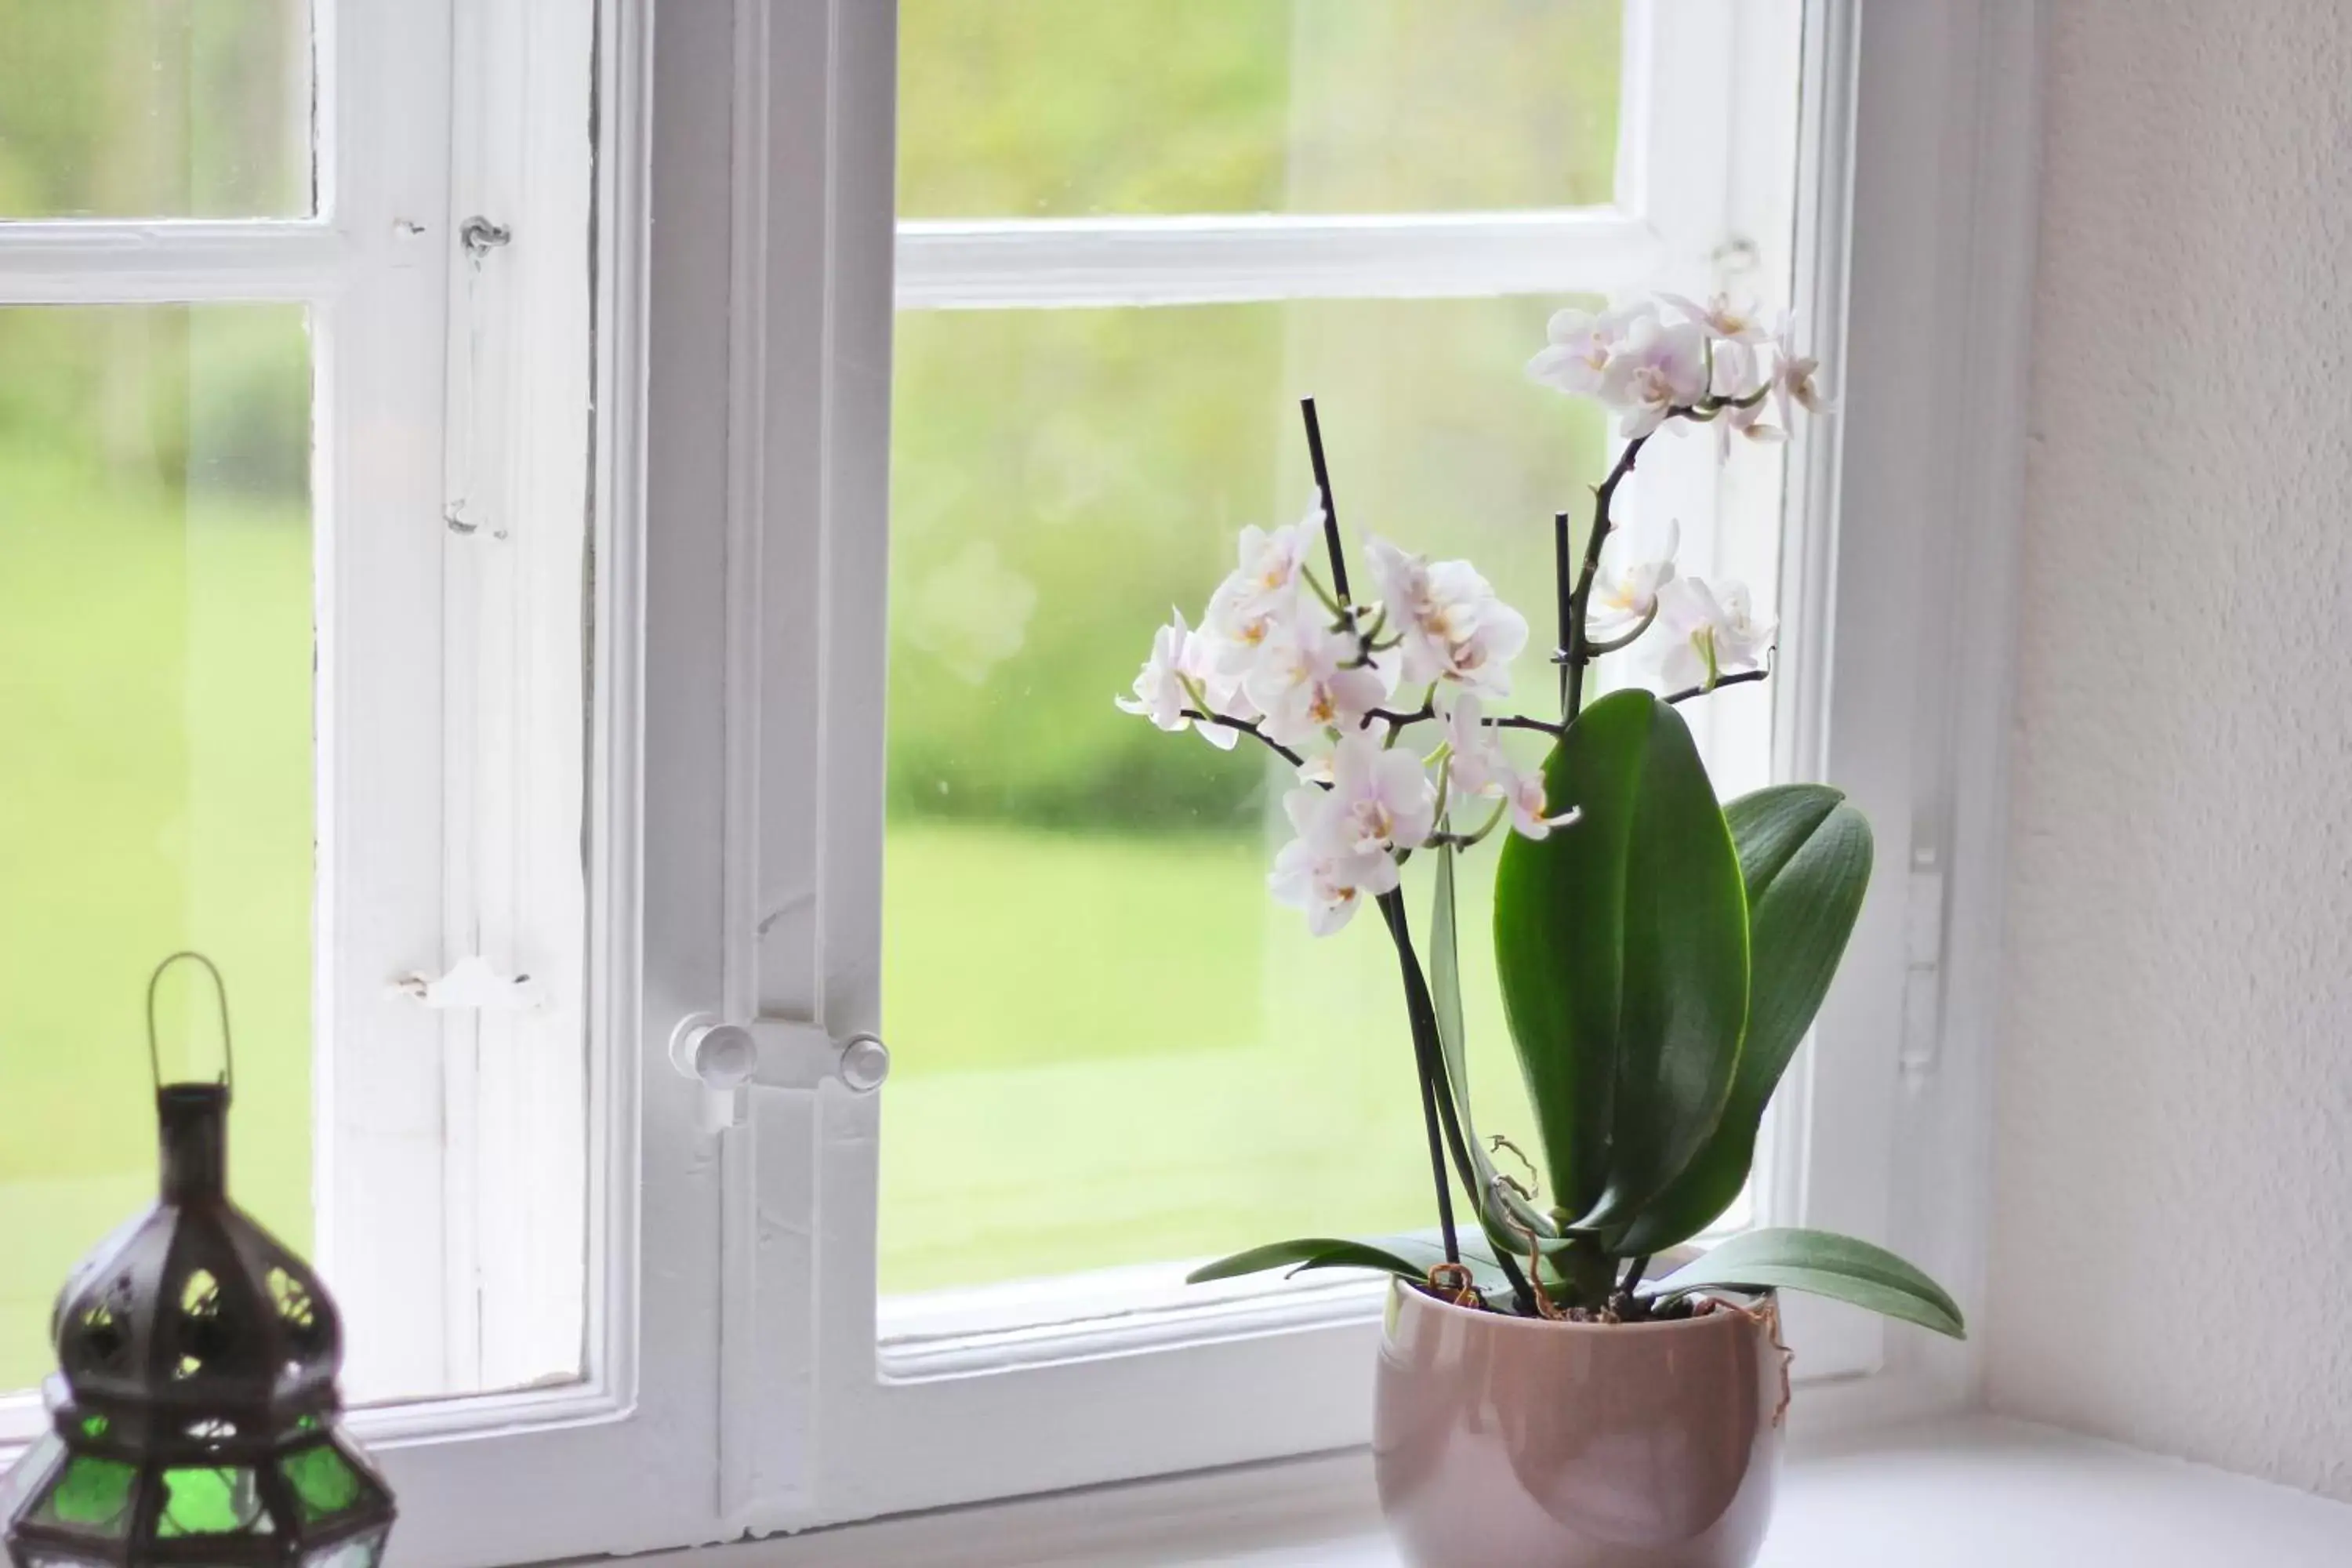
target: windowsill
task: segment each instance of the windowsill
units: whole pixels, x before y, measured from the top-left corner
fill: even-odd
[[[1758,1568],[1872,1568],[1894,1561],[1911,1568],[2075,1568],[2084,1563],[2131,1563],[2137,1568],[2205,1568],[2215,1563],[2261,1563],[2264,1568],[2341,1568],[2352,1532],[2352,1506],[2032,1425],[1974,1415],[1816,1444],[1788,1462],[1775,1525]],[[1377,1519],[1366,1456],[1356,1453],[952,1511],[653,1559],[677,1568],[1166,1568],[1205,1563],[1232,1568],[1396,1568]]]

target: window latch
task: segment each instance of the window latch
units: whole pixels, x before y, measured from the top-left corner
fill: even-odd
[[[394,982],[393,989],[432,1009],[471,1009],[480,1011],[523,1012],[539,1010],[544,1000],[543,989],[528,974],[507,975],[497,971],[480,955],[471,955],[460,960],[437,979],[415,972]]]
[[[714,1015],[698,1012],[681,1020],[671,1034],[669,1056],[677,1071],[710,1090],[711,1109],[718,1126],[740,1124],[741,1090],[752,1085],[778,1089],[810,1090],[833,1079],[856,1093],[873,1092],[887,1079],[890,1064],[889,1052],[878,1036],[861,1032],[839,1040],[811,1022],[761,1017],[744,1025],[722,1022]]]

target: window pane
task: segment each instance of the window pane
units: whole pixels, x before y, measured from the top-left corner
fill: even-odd
[[[298,306],[3,309],[0,315],[0,1095],[10,1130],[0,1144],[0,1389],[29,1387],[51,1367],[47,1312],[70,1264],[154,1195],[154,1124],[140,1007],[149,972],[162,955],[193,946],[218,961],[232,987],[237,1066],[233,1180],[237,1199],[297,1249],[310,1246],[311,561],[309,490],[311,378],[305,314]],[[162,1024],[164,1071],[208,1076],[217,1068],[208,998],[174,982]]]
[[[1467,555],[1541,628],[1548,609],[1551,513],[1598,479],[1604,431],[1596,409],[1529,386],[1520,370],[1557,301],[1316,302],[1160,310],[902,314],[897,332],[884,1013],[895,1061],[883,1147],[881,1289],[898,1292],[1193,1257],[1295,1234],[1360,1234],[1433,1223],[1395,954],[1371,918],[1321,941],[1265,891],[1286,773],[1246,745],[1227,755],[1114,710],[1171,602],[1194,619],[1246,523],[1292,521],[1310,494],[1295,395],[1319,388],[1339,506],[1352,541],[1371,531],[1439,555]],[[1481,1128],[1531,1139],[1493,988],[1489,947],[1475,920],[1463,941]],[[1535,709],[1555,702],[1548,666],[1532,651],[1519,661],[1517,694]],[[1465,907],[1484,910],[1493,847],[1465,858]],[[1426,888],[1412,886],[1416,921],[1427,920]]]
[[[79,217],[241,217],[304,216],[312,210],[310,29],[308,0],[0,0],[0,219]]]
[[[1570,206],[1609,202],[1616,156],[1622,18],[1615,0],[901,0],[898,211],[908,218],[1038,217],[1105,214],[1391,212]]]

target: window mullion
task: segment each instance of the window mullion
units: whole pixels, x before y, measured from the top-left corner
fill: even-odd
[[[1140,306],[1330,298],[1467,298],[1515,293],[1609,293],[1656,277],[1664,258],[1659,234],[1641,217],[1608,208],[1527,213],[1475,213],[1327,217],[1260,215],[1196,217],[901,223],[897,233],[897,302],[901,310]]]
[[[586,743],[580,606],[586,560],[587,469],[580,459],[592,415],[589,271],[593,11],[580,6],[463,7],[458,14],[450,224],[483,220],[477,242],[448,245],[447,419],[442,497],[447,757],[444,962],[478,957],[514,982],[512,1003],[446,1014],[452,1352],[467,1386],[513,1387],[575,1373],[583,1336],[586,1052],[582,941],[587,917],[580,839]]]
[[[321,221],[299,221],[0,223],[0,304],[65,304],[324,300],[343,288],[362,248],[352,237]],[[386,237],[386,247],[413,257],[424,254],[427,237],[403,233]]]
[[[359,237],[329,301],[313,313],[316,351],[318,967],[314,1004],[318,1256],[352,1322],[346,1394],[355,1399],[450,1387],[446,1301],[457,1288],[446,1270],[440,1017],[395,989],[403,975],[435,970],[442,929],[442,533],[437,478],[442,424],[444,281],[438,260],[447,183],[447,5],[348,4],[332,8],[320,41],[321,158],[347,166],[321,174],[336,194],[332,232]],[[414,224],[418,247],[389,240]]]

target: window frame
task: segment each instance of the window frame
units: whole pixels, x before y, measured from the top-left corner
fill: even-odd
[[[766,437],[758,472],[739,479],[731,552],[739,591],[730,716],[747,731],[730,755],[730,925],[738,932],[721,1016],[759,1021],[782,1054],[785,1030],[844,1039],[878,1027],[881,603],[887,555],[887,300],[878,297],[894,64],[887,16],[814,8],[737,15],[738,90],[752,93],[748,167],[765,175],[737,194],[738,224],[769,236],[776,212],[824,213],[824,244],[797,226],[737,302],[762,372],[740,426]],[[913,1377],[878,1353],[873,1295],[877,1102],[801,1064],[728,1098],[720,1137],[733,1181],[722,1317],[721,1498],[728,1526],[752,1533],[1356,1444],[1369,1434],[1365,1366],[1376,1331],[1366,1296],[1302,1316],[1259,1297],[1223,1313],[1179,1310],[1162,1336],[1127,1320],[1107,1339],[1085,1325],[929,1363]],[[1918,870],[1950,858],[1953,716],[1929,666],[1953,655],[1947,606],[1915,571],[1951,504],[1916,481],[1941,432],[1917,416],[1960,412],[1898,378],[1906,366],[1850,332],[1865,305],[1847,286],[1858,177],[1966,163],[1940,144],[1954,116],[1978,113],[1973,67],[1999,26],[1962,0],[1887,26],[1874,56],[1853,5],[1825,0],[1806,7],[1804,174],[1793,225],[1815,337],[1853,391],[1864,435],[1799,441],[1792,463],[1784,580],[1816,629],[1791,639],[1775,701],[1782,775],[1838,778]],[[1902,1246],[1968,1288],[1974,1259],[1965,1226],[1915,1228],[1900,1207],[1919,1178],[1888,1126],[1924,1107],[1936,1123],[1971,1124],[1970,1072],[1906,1072],[1892,1043],[1953,944],[1941,931],[1958,886],[1886,878],[1867,903],[1848,969],[1787,1097],[1764,1198],[1782,1214]],[[1444,220],[1214,219],[1009,226],[1002,254],[1064,255],[1053,295],[1009,285],[1009,263],[976,262],[968,296],[942,257],[988,252],[974,225],[916,226],[903,241],[917,299],[1027,305],[1091,288],[1095,303],[1166,286],[1231,298],[1244,258],[1273,231],[1421,242]],[[1804,1300],[1789,1311],[1816,1404],[1847,1410],[1937,1408],[1966,1383],[1968,1364],[1891,1336],[1878,1319]],[[1929,184],[1902,216],[1920,227],[1864,253],[1887,269],[1948,270],[1969,241],[1950,228],[1951,190]],[[1693,28],[1690,51],[1731,50],[1733,11],[1633,4],[1628,58],[1689,63],[1683,38],[1655,51],[1666,15]],[[1941,116],[1927,134],[1902,124],[1886,160],[1854,119],[1859,108],[1893,119],[1902,108]],[[1860,98],[1853,83],[1871,76],[1927,93],[1909,105]],[[1331,291],[1363,291],[1366,269],[1330,268],[1327,253],[1307,266]],[[1897,521],[1848,533],[1838,517],[1858,500]],[[1657,280],[1701,293],[1712,279],[1667,267]],[[1057,1435],[1045,1450],[993,1440],[1024,1429]],[[1892,214],[1897,194],[1858,187]],[[1880,428],[1881,398],[1905,426]]]
[[[311,6],[313,212],[250,219],[45,218],[0,222],[0,306],[277,304],[306,311],[312,351],[318,850],[313,997],[314,1254],[355,1325],[342,1379],[347,1394],[525,1385],[563,1374],[582,1345],[593,1241],[583,1217],[590,1058],[583,1050],[586,895],[577,818],[540,803],[585,798],[581,561],[587,475],[593,6],[534,9],[320,0]],[[524,1008],[425,1005],[416,990],[471,954],[529,980]],[[526,241],[470,257],[455,241],[462,215],[500,213]],[[0,1441],[38,1428],[38,1398],[0,1398]],[[554,177],[568,137],[576,177]]]
[[[386,983],[436,955],[415,951],[419,935],[441,930],[439,617],[404,616],[401,608],[438,605],[438,540],[407,521],[438,514],[442,309],[438,217],[446,202],[446,73],[435,58],[447,44],[446,0],[417,5],[400,18],[373,0],[348,0],[313,14],[313,213],[252,219],[43,218],[0,223],[0,305],[26,306],[268,304],[303,308],[312,346],[312,520],[319,616],[316,683],[319,858],[312,1018],[316,1037],[338,1043],[314,1059],[316,1254],[356,1298],[396,1299],[401,1283],[441,1297],[447,1267],[439,1216],[443,1173],[404,1131],[437,1122],[441,1021],[419,1010],[384,1005]],[[436,1384],[442,1378],[448,1319],[419,1313],[354,1356],[359,1376]],[[342,132],[398,107],[423,116],[424,135],[383,144]],[[345,1237],[362,1194],[414,1193],[360,1245]],[[42,1421],[37,1398],[0,1399],[0,1439],[21,1435]],[[364,451],[344,436],[361,427],[373,433]],[[428,215],[431,228],[399,226],[409,214]],[[345,656],[355,645],[384,655],[363,660]]]
[[[873,1165],[879,1102],[818,1069],[730,1100],[680,1077],[667,1057],[673,1026],[691,1015],[777,1020],[775,1033],[842,1038],[878,1021],[878,880],[845,863],[879,855],[883,628],[868,613],[886,567],[893,7],[855,0],[649,6],[599,0],[595,745],[589,760],[593,1233],[606,1239],[588,1315],[586,1377],[571,1386],[355,1412],[403,1499],[396,1552],[419,1568],[642,1551],[1363,1440],[1370,1328],[1239,1331],[1191,1354],[1107,1353],[934,1386],[1004,1385],[991,1416],[920,1431],[885,1407],[873,1326]],[[1784,736],[1790,765],[1847,783],[1915,873],[1874,888],[1854,952],[1873,980],[1840,986],[1822,1030],[1858,1046],[1811,1054],[1793,1082],[1819,1134],[1785,1160],[1805,1215],[1895,1244],[1979,1306],[1990,1060],[2004,840],[2006,721],[2031,279],[2040,6],[2000,0],[1805,0],[1806,183],[1793,232],[1847,409],[1790,468],[1791,514],[1808,520],[1782,575],[1782,692],[1809,691]],[[242,225],[194,224],[143,257],[70,239],[0,248],[0,298],[85,299],[127,277],[162,299],[229,287],[308,288],[352,239],[324,228],[261,249]],[[1806,1388],[1793,1413],[1801,1432],[1955,1408],[1975,1386],[1971,1350],[1885,1335],[1853,1374]],[[1323,1391],[1255,1434],[1222,1410],[1139,1449],[1070,1415],[1107,1394],[1160,1409],[1207,1356],[1229,1377],[1296,1373]],[[379,0],[345,0],[333,48],[348,81],[401,41]],[[1004,1432],[1054,1431],[1046,1466],[1012,1463]],[[826,1560],[881,1562],[846,1535]],[[421,105],[385,101],[383,125],[408,125]]]
[[[897,310],[1043,310],[1368,300],[1551,299],[1664,287],[1693,297],[1772,289],[1791,271],[1798,120],[1782,96],[1800,72],[1799,0],[1730,5],[1713,0],[1624,0],[1615,189],[1610,204],[1579,208],[1323,216],[1229,214],[898,222]],[[1238,1280],[1213,1287],[1145,1288],[1136,1269],[1112,1269],[1026,1288],[1018,1284],[888,1304],[880,1319],[887,1376],[899,1381],[1186,1343],[1202,1337],[1368,1322],[1378,1315],[1381,1287],[1363,1281]],[[1776,577],[1781,519],[1780,465],[1762,456],[1724,466],[1706,440],[1669,440],[1648,448],[1639,479],[1644,509],[1681,521],[1685,566],[1755,583]],[[1769,752],[1776,698],[1684,710],[1708,752],[1745,762]],[[1868,1321],[1833,1317],[1801,1334],[1809,1376],[1861,1371],[1874,1352]],[[1802,1211],[1795,1140],[1780,1139],[1784,1171],[1763,1160],[1759,1205],[1789,1216]],[[1762,767],[1717,768],[1727,795],[1768,781]],[[1021,1318],[1050,1295],[1061,1316],[1042,1324]],[[1345,399],[1326,404],[1326,419],[1346,419]]]
[[[646,29],[632,5],[458,7],[450,0],[312,0],[313,211],[249,219],[41,218],[0,222],[0,306],[285,303],[309,311],[312,361],[319,858],[313,989],[316,1259],[346,1310],[345,1391],[542,1383],[543,1387],[362,1406],[347,1416],[404,1496],[399,1554],[415,1562],[541,1556],[552,1540],[674,1545],[709,1519],[688,1480],[669,1510],[607,1492],[584,1499],[564,1536],[499,1505],[519,1468],[659,1475],[663,1458],[693,1473],[695,1446],[646,1429],[691,1427],[694,1380],[656,1355],[667,1395],[638,1397],[636,1346],[645,1327],[691,1342],[692,1302],[643,1325],[634,1316],[640,1264],[715,1279],[715,1256],[671,1259],[635,1243],[640,1199],[674,1205],[691,1180],[637,1182],[636,1020],[638,605],[610,585],[638,581],[644,176],[590,141],[599,128],[615,149],[645,139]],[[533,977],[548,1003],[528,1011],[421,1005],[413,986],[472,953]],[[499,557],[451,545],[448,513],[465,479],[479,480]],[[530,240],[471,261],[456,243],[457,223],[484,210]],[[0,1397],[0,1463],[47,1422],[37,1394]],[[482,373],[473,449],[453,441],[452,408]],[[595,648],[583,660],[583,555],[596,563]],[[499,528],[496,514],[593,520],[593,548],[580,528]],[[574,1078],[526,1105],[517,1085],[560,1064]],[[470,268],[484,279],[476,317],[451,300]],[[485,352],[468,371],[450,344],[478,325]],[[583,800],[590,822],[532,808],[550,797]],[[544,1179],[549,1156],[579,1164],[586,1183]],[[576,180],[550,179],[550,158],[570,154]],[[579,1346],[582,1375],[551,1377]]]

